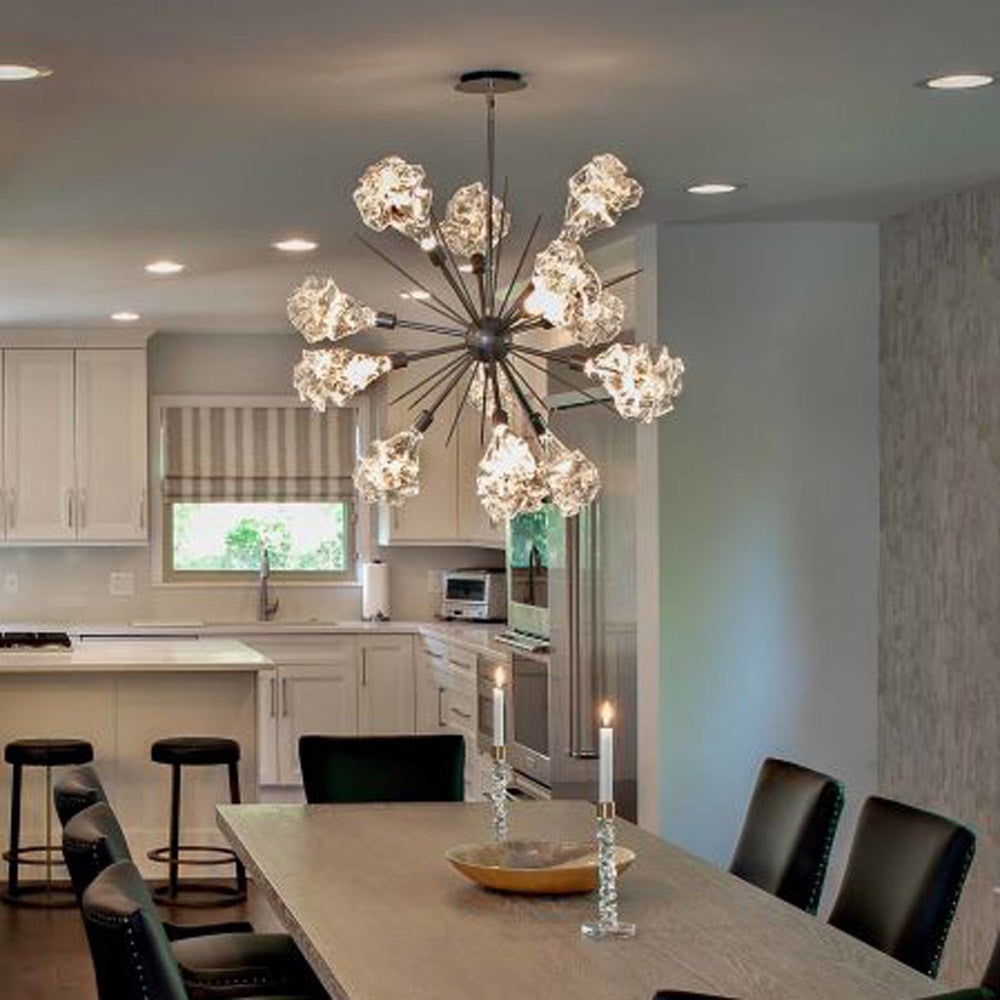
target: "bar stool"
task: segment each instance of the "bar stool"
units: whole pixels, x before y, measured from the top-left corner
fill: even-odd
[[[6,903],[34,907],[72,907],[76,903],[71,893],[64,896],[61,892],[56,892],[52,882],[53,857],[52,830],[52,767],[86,764],[94,759],[93,747],[89,742],[79,739],[44,738],[14,740],[5,746],[4,760],[13,767],[11,794],[10,833],[8,849],[1,857],[8,863],[7,889],[2,898]],[[21,809],[23,767],[44,767],[46,784],[45,845],[21,846]],[[21,885],[19,879],[21,865],[45,866],[45,882],[41,884]],[[44,854],[41,860],[33,855]]]
[[[237,804],[241,801],[238,766],[241,754],[239,742],[217,737],[185,737],[162,738],[151,745],[151,760],[155,763],[170,765],[172,770],[169,845],[148,851],[149,860],[169,865],[168,884],[154,889],[154,896],[161,902],[177,905],[210,907],[239,902],[245,899],[247,886],[245,868],[230,848],[205,845],[186,845],[180,843],[181,773],[184,766],[227,766],[231,803]],[[229,863],[235,864],[236,885],[214,881],[180,881],[179,865],[211,866]],[[198,900],[180,900],[181,890],[200,894]]]

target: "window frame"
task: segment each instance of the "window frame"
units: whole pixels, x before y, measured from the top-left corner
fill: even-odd
[[[282,395],[200,394],[155,395],[151,399],[150,440],[151,472],[150,497],[153,516],[151,526],[152,584],[156,587],[201,587],[246,589],[257,585],[258,575],[256,571],[175,570],[172,565],[172,518],[169,511],[173,501],[164,498],[162,487],[165,461],[164,410],[171,406],[240,406],[244,407],[303,406],[297,396]],[[360,566],[372,552],[373,512],[368,504],[359,503],[354,492],[341,499],[348,504],[347,567],[344,571],[322,572],[271,570],[272,583],[299,587],[360,587]],[[355,419],[355,455],[360,454],[371,438],[373,401],[363,398],[350,401],[343,409],[353,411]]]

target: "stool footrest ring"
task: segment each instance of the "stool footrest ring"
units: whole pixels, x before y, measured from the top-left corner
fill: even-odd
[[[12,850],[4,851],[1,857],[3,861],[8,861],[15,857],[19,865],[47,867],[50,863],[53,866],[64,866],[61,850],[54,846],[50,847],[43,845],[19,846],[16,851]],[[35,858],[28,855],[43,854],[44,858]]]

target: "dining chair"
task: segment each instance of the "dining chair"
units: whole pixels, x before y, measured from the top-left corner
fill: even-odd
[[[131,861],[119,861],[107,868],[93,881],[84,894],[81,905],[93,958],[100,1000],[122,1000],[126,997],[149,997],[158,1000],[194,1000],[195,994],[189,991],[171,945],[157,917],[153,900],[138,871]],[[253,997],[269,997],[273,1000],[293,1000],[292,993],[279,993],[263,984],[252,973],[232,992],[224,995],[231,1000]],[[308,994],[295,994],[294,1000],[313,1000]]]
[[[975,836],[967,827],[947,818],[891,799],[875,796],[866,800],[859,818],[842,883],[829,918],[829,923],[929,976],[936,976],[947,936],[975,850]]]
[[[810,913],[815,913],[820,900],[833,842],[844,805],[843,785],[830,776],[784,760],[768,757],[761,766],[730,867],[730,872],[787,902]]]
[[[349,737],[318,735],[304,735],[299,738],[299,756],[307,803],[427,802],[462,801],[464,797],[464,780],[465,742],[460,734]]]
[[[172,955],[191,1000],[240,997],[253,992],[301,992],[316,997],[325,995],[289,935],[255,933],[249,924],[242,922],[202,925],[165,924],[158,919],[154,905],[151,911],[164,936],[171,944]],[[63,830],[63,851],[73,886],[81,905],[90,887],[109,868],[132,861],[125,835],[108,803],[95,803],[72,818]],[[120,995],[101,992],[97,943],[91,936],[92,926],[88,923],[87,928],[101,1000],[120,1000]]]
[[[91,765],[82,765],[68,770],[58,778],[53,787],[53,800],[56,813],[63,826],[79,812],[98,802],[108,802],[107,796],[96,770]]]

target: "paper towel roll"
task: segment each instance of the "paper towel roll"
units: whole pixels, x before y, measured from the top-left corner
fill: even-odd
[[[388,564],[380,561],[362,564],[362,619],[367,620],[390,620],[390,581]]]

